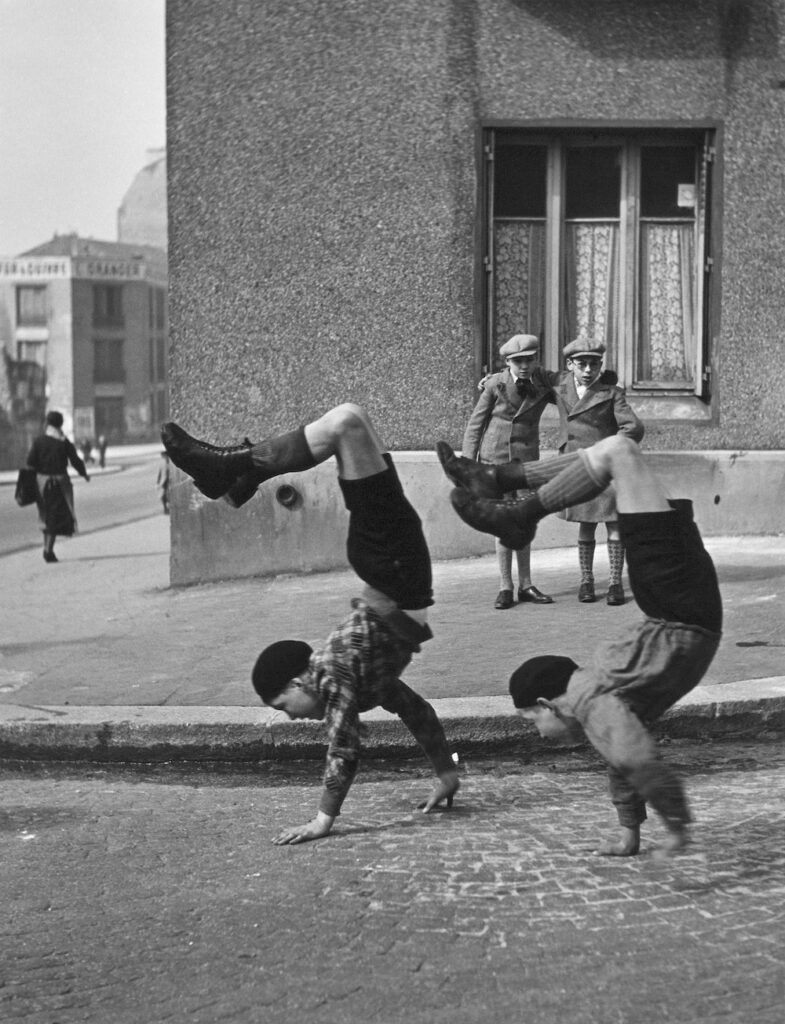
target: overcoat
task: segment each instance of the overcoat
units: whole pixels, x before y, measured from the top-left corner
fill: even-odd
[[[644,436],[644,425],[628,404],[625,392],[621,386],[604,383],[601,377],[587,389],[582,397],[578,397],[573,374],[569,372],[556,386],[555,393],[560,415],[560,428],[557,444],[561,453],[589,447],[603,438],[621,433],[639,443]],[[601,522],[614,521],[617,517],[615,492],[611,484],[598,498],[569,508],[559,513],[561,518],[574,522]]]
[[[485,379],[480,397],[468,421],[463,438],[462,453],[465,457],[483,462],[497,464],[515,460],[523,462],[539,460],[539,422],[546,406],[556,402],[553,386],[560,380],[561,375],[537,366],[531,378],[531,393],[523,396],[518,391],[514,377],[507,368]]]

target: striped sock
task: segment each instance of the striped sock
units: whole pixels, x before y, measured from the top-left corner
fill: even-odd
[[[579,457],[573,461],[560,473],[539,488],[537,495],[544,509],[548,512],[556,511],[588,500],[595,497],[605,489],[610,481],[610,474],[605,474],[603,480],[591,466],[582,449],[574,454]]]

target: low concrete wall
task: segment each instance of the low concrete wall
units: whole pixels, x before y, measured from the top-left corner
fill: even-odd
[[[345,552],[347,516],[335,478],[335,463],[331,460],[306,473],[286,475],[262,485],[256,497],[240,510],[204,498],[185,476],[175,471],[172,495],[171,583],[181,585],[224,579],[320,571],[347,567]],[[671,496],[693,499],[696,518],[705,536],[773,534],[785,532],[785,452],[779,451],[647,452],[647,459],[666,485]],[[443,474],[434,453],[426,452],[395,452],[395,463],[407,494],[421,517],[434,561],[484,555],[493,551],[493,538],[468,528],[454,513],[449,502],[450,483]],[[535,544],[539,549],[575,544],[577,527],[552,516],[541,523]],[[282,485],[294,486],[302,499],[294,508],[286,508],[275,496]]]

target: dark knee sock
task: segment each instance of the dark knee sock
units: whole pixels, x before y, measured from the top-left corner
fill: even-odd
[[[548,512],[556,511],[588,500],[598,495],[609,485],[610,475],[604,475],[604,479],[591,468],[583,450],[573,453],[578,457],[569,463],[563,471],[541,486],[537,491],[537,495],[544,509]],[[565,462],[567,457],[563,457],[559,460],[549,460]]]
[[[292,431],[266,439],[252,446],[250,453],[254,472],[262,481],[282,474],[310,469],[317,464],[305,438],[305,428],[302,426]]]

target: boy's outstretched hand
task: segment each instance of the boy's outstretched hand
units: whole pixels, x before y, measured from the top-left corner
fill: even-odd
[[[331,816],[319,811],[314,819],[304,825],[282,831],[272,842],[276,845],[292,845],[324,837],[330,832],[335,819]]]
[[[446,800],[448,809],[452,806],[453,797],[460,785],[457,771],[448,771],[439,775],[439,782],[435,787],[427,801],[419,806],[423,813],[428,813],[444,800]]]

